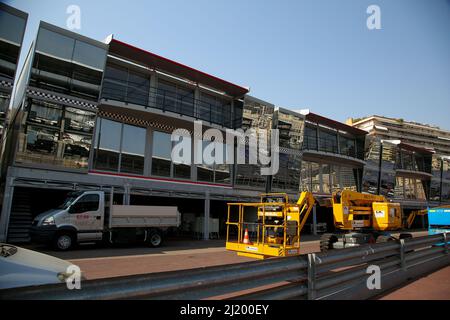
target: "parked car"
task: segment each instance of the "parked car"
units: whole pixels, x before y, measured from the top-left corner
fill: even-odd
[[[72,274],[68,274],[68,267],[73,265],[71,263],[61,259],[34,251],[4,243],[0,243],[0,289],[6,289],[10,288],[50,284],[63,283]]]

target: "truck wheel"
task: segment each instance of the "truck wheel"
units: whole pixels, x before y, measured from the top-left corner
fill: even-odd
[[[321,252],[326,252],[329,250],[333,249],[333,244],[338,241],[337,237],[333,234],[331,234],[325,233],[327,234],[323,234],[320,239],[320,248]]]
[[[73,246],[74,241],[73,236],[68,233],[60,233],[56,235],[56,236],[53,243],[54,248],[60,251],[66,251],[72,248]]]
[[[162,233],[156,230],[150,230],[149,233],[150,234],[149,237],[148,241],[151,247],[157,247],[161,246],[163,239],[161,234]]]

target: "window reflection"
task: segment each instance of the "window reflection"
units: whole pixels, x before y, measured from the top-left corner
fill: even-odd
[[[111,171],[117,171],[119,163],[120,143],[121,127],[121,123],[105,119],[99,119],[98,124],[97,138],[96,140],[97,148],[95,154],[95,168],[97,169]]]
[[[186,164],[182,163],[177,163],[175,161],[173,165],[174,177],[184,179],[190,179],[191,177],[191,165]],[[179,139],[177,143],[183,143],[183,145],[188,145],[192,147],[191,142],[191,138],[187,136],[178,136]],[[179,156],[183,158],[188,156],[188,154],[182,154],[186,151],[183,149]],[[190,154],[191,156],[192,154],[192,149]]]
[[[320,128],[319,133],[319,150],[324,152],[337,153],[337,133],[335,132],[328,131]]]
[[[30,100],[26,109],[28,110],[28,117],[20,135],[20,142],[16,161],[21,162],[29,162],[47,164],[61,166],[69,168],[86,169],[88,166],[88,162],[92,137],[91,133],[92,129],[77,132],[69,129],[75,129],[69,122],[67,118],[70,113],[76,115],[85,113],[85,111],[78,109],[36,100]],[[65,124],[63,124],[62,117],[65,113]],[[81,126],[87,126],[87,119]],[[96,116],[92,113],[90,113],[92,119]]]
[[[78,168],[86,168],[88,165],[89,152],[91,144],[91,137],[65,132],[63,136],[62,140],[64,144],[64,159],[73,164]]]
[[[120,172],[139,174],[142,175],[144,170],[145,142],[146,140],[146,128],[137,127],[126,124],[124,124],[123,127],[122,144],[121,161]]]
[[[339,137],[340,143],[340,153],[347,156],[352,157],[356,157],[355,150],[356,152],[355,143],[356,145],[355,139],[351,138],[342,135]]]
[[[59,127],[61,121],[62,115],[62,108],[58,106],[46,103],[40,102],[33,102],[30,109],[29,114],[28,120],[37,123],[44,125]]]
[[[230,169],[230,165],[226,163],[228,155],[227,145],[223,143],[219,142],[203,141],[197,143],[198,148],[202,147],[202,153],[208,145],[214,144],[214,148],[217,150],[221,150],[223,158],[222,160],[219,154],[216,155],[214,150],[211,155],[216,158],[213,164],[206,164],[203,158],[203,164],[197,165],[197,179],[200,181],[220,183],[224,183],[227,184],[231,182]]]
[[[102,74],[106,57],[106,50],[98,46],[78,40],[51,30],[41,27],[38,34],[31,78],[31,84],[36,87],[90,99],[97,100],[100,89]]]
[[[95,113],[79,109],[68,107],[66,107],[65,112],[65,128],[68,130],[77,131],[85,133],[93,133],[95,122]]]
[[[57,143],[59,135],[57,131],[53,131],[43,128],[31,126],[28,127],[26,142],[27,144],[27,149],[36,153],[52,154],[56,154],[57,148]]]
[[[305,130],[305,132],[303,144],[303,149],[308,150],[316,150],[318,149],[317,142],[317,128],[310,126],[311,125],[306,125]]]
[[[152,157],[152,174],[158,176],[162,176],[171,177],[171,154],[172,146],[171,135],[167,133],[156,131],[153,132]]]

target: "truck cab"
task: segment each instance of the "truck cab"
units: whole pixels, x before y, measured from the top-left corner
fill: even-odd
[[[104,229],[105,209],[105,195],[103,191],[86,191],[84,192],[73,192],[69,193],[63,204],[56,208],[45,212],[37,216],[32,223],[31,236],[33,242],[48,243],[53,243],[54,247],[60,250],[66,250],[73,246],[75,242],[80,242],[101,241]]]

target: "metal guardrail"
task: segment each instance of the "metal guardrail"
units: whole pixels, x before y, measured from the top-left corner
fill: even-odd
[[[187,299],[192,300],[207,299],[369,299],[419,276],[426,274],[450,264],[449,246],[450,234],[435,235],[380,244],[366,245],[358,247],[332,251],[326,254],[311,254],[300,256],[213,267],[114,278],[82,281],[80,290],[68,290],[64,284],[50,285],[0,290],[0,299],[79,299],[83,300],[94,299]],[[371,274],[366,270],[370,266],[378,266],[380,271],[381,289],[368,289],[367,281]]]

